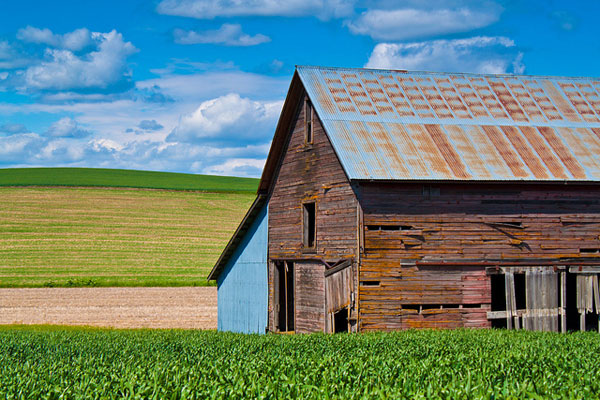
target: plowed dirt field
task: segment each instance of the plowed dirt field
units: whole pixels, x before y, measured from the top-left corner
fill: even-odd
[[[217,291],[215,287],[109,287],[107,288],[42,288],[0,289],[0,325],[13,324],[28,324],[85,325],[103,327],[128,328],[173,328],[196,329],[217,329]]]

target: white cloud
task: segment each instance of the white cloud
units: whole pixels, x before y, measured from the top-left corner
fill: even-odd
[[[47,28],[41,29],[30,26],[26,26],[28,27],[20,29],[17,33],[17,38],[22,41],[31,43],[44,44],[48,45],[52,47],[62,48],[74,51],[78,51],[91,44],[92,44],[92,35],[88,29],[84,28],[78,29],[72,32],[67,33],[63,35],[55,34]]]
[[[185,45],[194,44],[220,44],[230,46],[252,46],[268,42],[271,40],[267,35],[258,34],[251,36],[242,32],[241,24],[226,24],[222,25],[219,29],[199,32],[195,31],[187,31],[179,29],[175,29],[174,34],[174,39],[176,43]]]
[[[119,87],[126,84],[130,78],[126,63],[126,58],[138,50],[129,42],[125,42],[121,34],[113,30],[108,33],[93,33],[92,37],[97,44],[97,51],[93,51],[81,57],[68,50],[47,49],[46,54],[47,60],[37,65],[29,67],[24,74],[24,84],[26,89],[46,90],[106,89]]]
[[[162,0],[157,7],[157,11],[162,14],[189,17],[201,19],[211,19],[217,17],[256,16],[279,16],[290,17],[315,16],[320,19],[325,20],[347,16],[353,12],[355,0],[349,0]]]
[[[171,142],[191,142],[220,143],[236,142],[241,143],[263,143],[270,140],[274,131],[283,103],[282,101],[262,102],[240,97],[238,93],[232,93],[227,95],[203,102],[193,113],[181,116],[178,124],[166,139]]]
[[[74,120],[68,117],[64,117],[52,124],[48,130],[46,135],[53,137],[82,138],[81,137],[89,136],[92,132],[84,129]]]
[[[383,43],[376,45],[366,65],[369,68],[421,70],[452,72],[497,73],[503,73],[512,72],[523,73],[525,68],[522,62],[522,55],[516,51],[515,43],[511,39],[504,37],[489,37],[479,36],[474,38],[451,40],[441,40],[398,44],[388,43]]]
[[[201,101],[215,98],[225,93],[235,92],[243,96],[250,96],[262,99],[284,98],[290,81],[291,77],[275,77],[259,74],[240,71],[218,71],[190,74],[168,74],[159,78],[136,82],[136,88],[143,90],[157,86],[166,95],[180,102],[184,101],[196,105]],[[201,92],[197,88],[202,88]]]
[[[486,26],[498,20],[499,16],[499,9],[492,7],[482,11],[473,10],[468,8],[448,9],[429,9],[425,10],[412,8],[389,10],[368,10],[364,12],[356,19],[345,23],[353,34],[368,35],[377,40],[402,40],[468,31]]]
[[[229,176],[260,176],[266,160],[265,159],[239,158],[233,158],[235,159],[230,159],[221,164],[209,166],[201,169],[201,172],[205,174]],[[192,168],[198,168],[198,166],[192,165]]]
[[[14,163],[31,162],[45,142],[45,140],[40,136],[34,133],[22,133],[4,137],[0,137],[0,165]]]

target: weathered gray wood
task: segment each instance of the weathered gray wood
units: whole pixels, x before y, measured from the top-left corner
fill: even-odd
[[[566,299],[566,271],[562,271],[560,274],[561,289],[560,290],[560,298],[561,320],[561,332],[566,334],[567,330]]]
[[[514,276],[511,270],[505,269],[505,295],[506,301],[507,323],[507,328],[512,330],[513,326],[513,317],[516,313],[516,303],[514,287]]]
[[[600,273],[600,266],[572,266],[570,267],[569,268],[569,272],[572,273],[581,274]]]

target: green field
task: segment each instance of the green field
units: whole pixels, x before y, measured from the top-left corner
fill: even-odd
[[[124,184],[139,172],[138,186],[164,187],[172,190],[153,190],[99,187],[20,187],[10,186],[0,187],[0,287],[81,286],[170,286],[207,285],[206,277],[254,198],[254,192],[246,190],[256,186],[256,180],[251,180],[252,185],[236,185],[237,178],[222,178],[216,181],[204,181],[206,177],[181,174],[149,173],[153,179],[143,180],[141,171],[125,171],[128,179],[121,179],[117,170],[113,178],[105,171],[103,180],[93,178],[98,170],[84,169],[73,174],[80,178],[69,181],[57,172],[58,179],[47,178],[46,183],[81,186],[95,181],[101,186]],[[166,179],[172,175],[183,175],[188,180]],[[205,191],[210,187],[220,187],[218,192]],[[196,188],[201,191],[175,190]],[[0,170],[0,176],[7,175],[6,170]],[[8,180],[0,177],[0,182],[7,184]]]
[[[392,399],[508,399],[525,398],[586,399],[600,397],[600,343],[597,333],[560,334],[536,332],[493,330],[421,331],[371,334],[305,335],[288,336],[276,335],[259,336],[200,331],[161,331],[7,327],[0,330],[0,397],[5,398],[221,398],[246,398],[351,399],[355,398]]]
[[[250,192],[255,193],[258,186],[259,179],[176,173],[145,171],[109,169],[77,168],[16,168],[12,169],[0,169],[0,186],[81,186],[146,188],[219,192]]]

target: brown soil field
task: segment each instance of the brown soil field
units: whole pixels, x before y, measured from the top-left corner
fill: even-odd
[[[62,325],[80,325],[121,328],[171,328],[194,329],[217,329],[217,291],[215,287],[107,287],[105,288],[42,288],[0,289],[0,325],[18,324],[33,325],[43,324]]]

